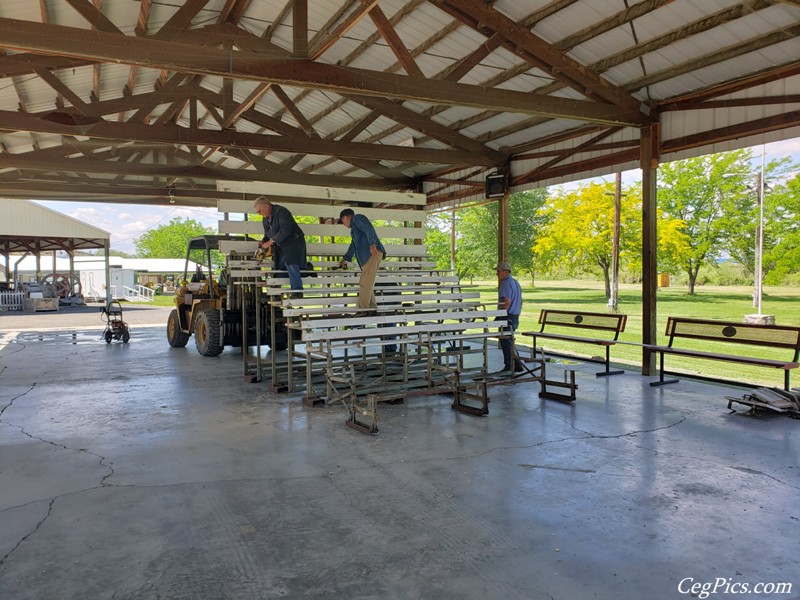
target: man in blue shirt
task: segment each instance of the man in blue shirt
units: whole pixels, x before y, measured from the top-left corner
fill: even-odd
[[[373,226],[364,214],[355,214],[353,210],[348,208],[341,211],[340,216],[337,222],[344,225],[350,230],[352,241],[340,264],[344,268],[355,256],[361,269],[361,274],[359,282],[359,295],[357,304],[358,308],[376,310],[377,306],[374,293],[374,286],[379,266],[385,255],[385,249],[378,237]]]
[[[511,275],[511,264],[504,261],[498,263],[496,270],[498,281],[498,308],[507,310],[506,324],[500,329],[510,337],[500,338],[500,346],[503,353],[504,363],[503,369],[495,374],[503,376],[509,376],[516,372],[524,371],[522,364],[512,356],[512,344],[514,333],[518,327],[522,304],[521,286]]]
[[[307,263],[307,249],[304,233],[296,222],[291,212],[285,207],[272,204],[266,196],[259,196],[254,202],[254,210],[263,216],[264,237],[259,244],[264,249],[271,248],[275,269],[288,271],[291,290],[302,290],[303,286],[300,269],[305,267]]]

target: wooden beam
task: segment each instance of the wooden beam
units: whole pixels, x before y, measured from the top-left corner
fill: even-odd
[[[397,58],[409,76],[424,78],[425,76],[419,67],[416,63],[394,28],[381,10],[379,6],[375,6],[369,13],[370,17]]]
[[[87,0],[65,0],[72,7],[97,30],[115,34],[122,34],[122,32],[106,17],[100,12],[99,8],[94,5]]]
[[[541,67],[583,94],[594,95],[626,111],[642,111],[642,103],[624,90],[603,79],[584,65],[579,63],[537,36],[526,27],[520,25],[482,0],[428,0],[455,18],[463,20],[467,25],[480,32],[503,36],[514,52],[536,66]]]
[[[292,11],[293,23],[293,47],[292,52],[293,56],[300,58],[308,58],[309,53],[308,32],[308,9],[307,0],[293,0],[293,7]]]
[[[622,109],[616,106],[578,100],[450,82],[426,80],[425,86],[416,78],[301,60],[286,60],[286,52],[276,51],[273,56],[240,52],[230,55],[216,48],[194,47],[182,44],[17,20],[0,18],[0,46],[21,50],[65,55],[77,58],[144,66],[166,70],[282,84],[352,94],[414,100],[436,104],[466,106],[503,112],[516,112],[619,125],[639,125],[644,123],[644,116],[638,111]]]
[[[178,9],[153,37],[167,41],[175,38],[178,34],[191,25],[193,19],[199,11],[203,9],[209,0],[185,0]]]
[[[314,58],[321,56],[324,52],[364,18],[374,6],[378,4],[379,0],[371,0],[367,1],[362,1],[360,5],[344,20],[340,23],[332,30],[325,28],[309,43],[309,57]]]
[[[493,162],[469,152],[457,150],[445,150],[331,141],[327,140],[256,134],[235,131],[193,130],[175,125],[151,126],[147,125],[104,121],[74,125],[50,121],[14,112],[0,111],[0,131],[30,131],[63,135],[76,135],[116,141],[120,140],[166,144],[218,146],[224,148],[244,147],[282,152],[345,156],[354,158],[381,159],[396,161],[412,160],[419,162],[472,165],[481,164],[491,166]]]
[[[503,164],[507,159],[507,154],[492,149],[461,134],[457,130],[449,128],[404,107],[399,103],[377,97],[363,97],[348,95],[347,98],[382,114],[394,120],[403,125],[416,130],[453,147],[481,154],[491,161],[496,165]]]

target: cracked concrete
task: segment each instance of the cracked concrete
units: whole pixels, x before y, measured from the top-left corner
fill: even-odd
[[[577,365],[578,400],[573,406],[538,399],[534,383],[494,388],[487,418],[454,414],[446,397],[414,398],[401,405],[381,405],[380,435],[370,438],[345,427],[342,407],[304,409],[298,395],[272,394],[265,384],[244,383],[238,352],[229,349],[218,358],[202,358],[192,348],[169,349],[161,321],[161,312],[143,313],[129,345],[103,343],[98,330],[81,321],[65,329],[55,317],[39,330],[0,316],[6,343],[0,354],[0,590],[7,599],[138,599],[397,598],[486,599],[679,598],[681,580],[793,583],[791,598],[800,597],[797,563],[800,422],[776,415],[728,414],[724,395],[741,395],[742,390],[689,381],[654,389],[636,372],[596,380],[593,365]]]

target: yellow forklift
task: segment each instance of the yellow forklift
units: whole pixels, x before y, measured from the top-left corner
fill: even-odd
[[[256,344],[255,322],[259,322],[261,327],[260,339],[269,344],[271,327],[269,309],[265,303],[257,304],[251,295],[244,294],[240,286],[228,285],[228,269],[223,269],[218,281],[213,279],[214,267],[212,260],[212,251],[218,250],[220,240],[233,239],[227,236],[205,235],[191,239],[188,245],[183,279],[180,287],[176,290],[175,307],[170,313],[167,323],[167,338],[171,347],[185,347],[193,333],[198,353],[204,356],[218,356],[226,346],[240,347],[245,343],[249,346]],[[287,338],[285,326],[281,321],[276,328],[276,350],[285,350]],[[245,337],[242,332],[243,311],[247,311],[248,330]],[[197,265],[195,272],[190,275],[189,266],[192,259]],[[255,319],[256,311],[260,311],[259,319]]]

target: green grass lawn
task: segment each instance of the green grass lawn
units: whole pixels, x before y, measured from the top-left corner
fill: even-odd
[[[155,295],[152,302],[140,303],[143,304],[147,304],[153,306],[175,306],[175,295]]]
[[[739,321],[747,314],[753,314],[752,287],[697,287],[695,296],[688,296],[686,286],[659,288],[657,299],[657,327],[659,334],[659,343],[667,343],[664,334],[667,318],[673,316]],[[523,280],[523,309],[518,332],[539,330],[538,315],[542,308],[607,312],[608,308],[602,282],[580,281],[540,281],[533,287]],[[771,386],[783,386],[783,371],[743,366],[738,364],[707,360],[696,360],[667,356],[665,360],[667,370],[696,373],[715,378],[736,380]],[[762,313],[776,316],[776,324],[800,326],[800,288],[765,287],[762,298]],[[619,293],[619,311],[628,316],[626,330],[620,336],[620,341],[640,343],[642,334],[642,306],[640,285],[621,285]],[[786,360],[791,359],[791,351],[783,350],[777,351],[741,345],[721,344],[715,347],[711,343],[680,340],[681,347],[731,354],[751,352],[756,356]],[[596,355],[602,350],[596,346],[547,340],[545,347],[550,350],[579,355]],[[613,361],[641,366],[641,348],[621,344],[614,347],[611,354]],[[488,303],[497,302],[496,282],[476,282],[483,300]],[[575,335],[584,335],[579,330],[563,331]],[[524,344],[525,338],[518,337]],[[793,385],[798,385],[798,378]]]

